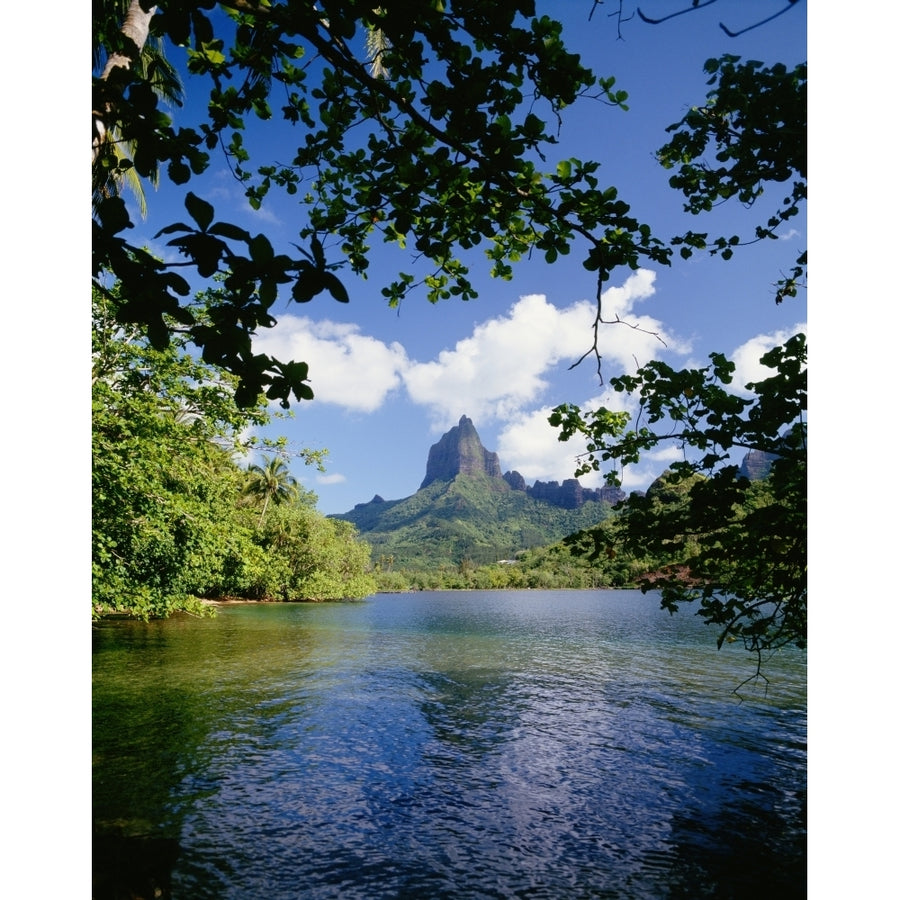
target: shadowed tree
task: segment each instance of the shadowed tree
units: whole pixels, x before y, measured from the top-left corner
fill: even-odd
[[[95,284],[118,277],[127,300],[117,310],[120,321],[139,324],[156,347],[164,347],[176,329],[202,350],[203,359],[239,376],[238,403],[252,405],[260,393],[283,404],[312,398],[307,366],[253,354],[251,335],[276,323],[271,311],[279,295],[303,304],[324,293],[348,303],[351,294],[336,274],[342,267],[362,276],[368,268],[374,238],[413,251],[419,273],[399,272],[380,292],[392,307],[421,285],[431,302],[478,296],[468,272],[480,244],[489,273],[508,280],[514,262],[538,253],[551,262],[579,246],[582,264],[596,274],[598,293],[616,268],[668,262],[671,252],[598,175],[599,162],[552,158],[561,113],[581,98],[623,110],[628,95],[615,88],[615,79],[595,76],[562,42],[562,24],[536,12],[534,0],[495,3],[426,1],[413,5],[240,0],[213,3],[173,0],[156,10],[133,0],[120,31],[103,30],[108,52],[123,61],[94,79],[94,140],[113,127],[134,144],[133,166],[141,177],[159,168],[177,186],[208,170],[211,151],[222,152],[252,207],[259,210],[270,191],[280,189],[300,200],[299,241],[277,250],[270,238],[218,218],[212,203],[188,190],[185,200],[187,215],[156,232],[182,259],[159,261],[123,237],[132,224],[120,197],[108,197],[95,209],[93,243]],[[182,128],[160,109],[151,87],[135,66],[145,35],[160,36],[183,50],[191,87],[201,90]],[[297,134],[284,158],[252,163],[250,155],[265,152],[244,138],[252,123],[279,119]],[[224,277],[226,290],[211,323],[196,323],[183,301],[194,278]]]
[[[141,8],[139,0],[94,0],[95,30],[92,49],[92,65],[103,81],[117,77],[115,69],[131,69],[149,85],[155,96],[171,106],[182,106],[183,85],[176,69],[166,58],[162,41],[149,33],[149,26],[155,7],[147,11]],[[111,114],[113,108],[98,103],[106,108],[93,111],[92,184],[92,201],[94,209],[106,198],[120,196],[122,187],[127,187],[136,199],[142,217],[147,215],[147,203],[142,181],[132,162],[137,148],[135,139],[125,139]],[[159,171],[157,167],[147,176],[155,188],[159,182]]]

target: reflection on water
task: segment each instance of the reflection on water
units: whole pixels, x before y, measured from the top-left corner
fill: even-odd
[[[672,617],[658,610],[658,600],[633,592],[529,592],[380,595],[358,604],[240,606],[224,609],[216,619],[101,623],[94,632],[94,775],[95,897],[168,895],[175,898],[590,897],[602,898],[805,897],[805,655],[785,651],[769,662],[770,689],[731,692],[748,674],[750,662],[736,647],[716,652],[713,634],[688,613]]]

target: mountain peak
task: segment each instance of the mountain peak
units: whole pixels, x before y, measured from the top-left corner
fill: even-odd
[[[464,415],[460,419],[458,425],[453,427],[446,433],[430,449],[426,469],[425,478],[420,486],[420,490],[435,481],[450,482],[459,474],[469,475],[483,473],[491,477],[503,478],[498,455],[484,448],[471,419]]]

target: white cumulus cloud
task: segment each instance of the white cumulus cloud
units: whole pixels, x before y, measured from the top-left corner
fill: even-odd
[[[574,477],[574,472],[578,464],[576,456],[585,449],[584,442],[576,438],[564,443],[558,440],[558,431],[548,423],[551,407],[543,407],[521,415],[504,427],[498,436],[498,453],[504,470],[518,471],[529,482],[554,480],[559,481]]]
[[[254,352],[261,352],[282,360],[302,360],[310,365],[310,383],[318,401],[360,412],[373,412],[381,406],[390,392],[401,385],[401,374],[408,364],[405,350],[398,342],[388,344],[361,333],[357,325],[318,321],[286,314],[279,321],[277,326],[254,339]]]
[[[774,375],[774,370],[762,365],[759,361],[760,357],[776,346],[784,344],[789,338],[798,333],[806,333],[807,329],[806,323],[798,323],[789,329],[785,329],[769,334],[761,334],[752,338],[734,350],[730,357],[736,366],[731,388],[736,393],[746,395],[750,394],[744,387],[747,383],[761,381]]]
[[[587,452],[587,441],[577,434],[565,442],[559,440],[559,430],[549,424],[548,419],[552,411],[552,407],[547,406],[520,413],[498,433],[498,452],[504,470],[516,470],[527,480],[560,481],[572,477],[580,461],[578,457]],[[585,401],[579,406],[584,413],[602,406],[612,410],[630,409],[634,404],[625,395],[606,389],[601,395]],[[579,479],[584,486],[595,487],[603,485],[606,468],[602,472],[585,475]]]
[[[583,343],[590,327],[591,313],[589,304],[581,302],[561,310],[550,304],[544,295],[530,295],[520,298],[506,315],[491,319],[475,327],[471,335],[457,342],[453,349],[443,349],[435,360],[413,364],[405,371],[405,384],[411,400],[429,408],[436,427],[443,428],[452,424],[464,413],[478,422],[508,418],[524,406],[535,401],[547,386],[546,374],[549,368],[573,353],[571,349]]]
[[[587,441],[579,434],[564,442],[558,441],[559,430],[549,425],[548,418],[553,410],[549,406],[519,415],[498,434],[498,452],[504,471],[516,470],[529,482],[536,480],[561,482],[572,477],[587,452]],[[664,445],[655,450],[643,453],[639,464],[630,465],[618,473],[625,491],[644,490],[673,462],[684,457],[681,449],[675,446]],[[584,415],[603,406],[612,411],[627,411],[633,418],[637,411],[637,401],[629,396],[606,387],[602,393],[579,404]],[[601,462],[601,469],[578,477],[583,486],[595,488],[604,486],[606,473],[615,468],[614,462]]]
[[[478,422],[513,420],[542,397],[553,367],[574,362],[592,345],[595,303],[583,299],[561,308],[550,303],[544,294],[523,295],[506,314],[477,325],[471,335],[457,342],[452,349],[444,349],[435,360],[412,363],[404,372],[405,385],[412,401],[429,408],[435,429],[448,428],[464,413]],[[664,331],[662,324],[652,317],[634,315],[634,304],[654,293],[655,272],[640,270],[629,277],[622,286],[607,289],[603,296],[603,320],[623,320],[600,327],[597,346],[606,366],[617,371],[634,368],[634,359],[645,360],[657,355],[661,347],[657,334],[674,350],[681,345]]]
[[[549,410],[534,411],[535,406],[547,404],[546,393],[552,378],[582,356],[591,345],[596,308],[594,301],[578,300],[563,308],[555,305],[543,294],[522,295],[505,313],[475,325],[471,333],[429,360],[417,361],[397,342],[388,343],[363,333],[358,325],[284,314],[275,328],[260,333],[254,340],[254,350],[285,360],[302,360],[310,365],[310,382],[318,402],[335,405],[354,412],[371,413],[380,408],[391,393],[404,388],[411,402],[426,409],[435,432],[450,428],[464,414],[481,425],[491,422],[509,423],[509,446],[521,449],[524,468],[537,471],[539,455],[549,460],[538,477],[570,477],[557,464],[551,476],[549,459],[565,460],[570,471],[572,450],[558,445],[546,420]],[[635,368],[635,364],[658,356],[662,347],[656,335],[663,337],[670,351],[682,350],[680,343],[665,331],[660,320],[633,312],[636,304],[654,294],[655,273],[640,269],[619,286],[609,287],[603,294],[603,318],[614,323],[600,326],[597,342],[605,378]],[[541,417],[549,438],[540,453],[525,454],[526,434]]]
[[[338,484],[346,482],[347,478],[343,474],[335,473],[336,474],[317,475],[315,480],[317,484],[324,485]]]

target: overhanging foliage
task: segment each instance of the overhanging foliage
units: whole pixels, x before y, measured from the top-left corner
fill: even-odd
[[[94,80],[95,179],[110,185],[109,164],[150,178],[161,172],[178,185],[207,170],[212,150],[223,151],[252,205],[259,207],[274,187],[296,196],[306,208],[293,254],[277,252],[268,237],[219,219],[210,201],[188,191],[186,217],[157,231],[182,256],[179,263],[163,263],[125,238],[132,221],[121,196],[104,196],[95,208],[93,246],[95,284],[102,288],[114,277],[123,287],[114,311],[120,322],[139,325],[159,349],[175,330],[187,334],[208,361],[238,376],[237,402],[251,405],[260,391],[283,404],[312,398],[306,365],[253,354],[250,338],[256,329],[273,325],[272,307],[282,287],[301,304],[323,293],[345,303],[349,294],[337,274],[342,265],[364,274],[372,239],[407,246],[433,266],[424,280],[429,300],[476,297],[464,254],[483,245],[493,275],[508,278],[512,263],[533,251],[552,261],[579,245],[583,264],[597,274],[598,292],[615,268],[669,260],[671,249],[634,216],[613,186],[601,184],[597,162],[551,158],[558,118],[565,107],[586,96],[613,107],[624,107],[627,98],[611,77],[598,77],[564,46],[559,22],[536,14],[533,0],[487,3],[470,0],[384,3],[232,0],[220,3],[177,0],[146,9],[132,0],[125,21],[137,25],[115,33],[109,14],[95,19],[95,43],[106,51],[107,64]],[[146,66],[137,65],[146,32],[186,48],[193,108],[208,112],[197,120],[177,121],[162,109]],[[289,161],[252,160],[248,125],[276,119],[295,132]],[[208,323],[197,323],[184,303],[197,280],[223,275],[225,290]],[[403,272],[381,291],[395,305],[417,284],[413,276]],[[366,64],[366,36],[380,34],[380,78]],[[111,132],[134,153],[114,157],[98,153]]]

